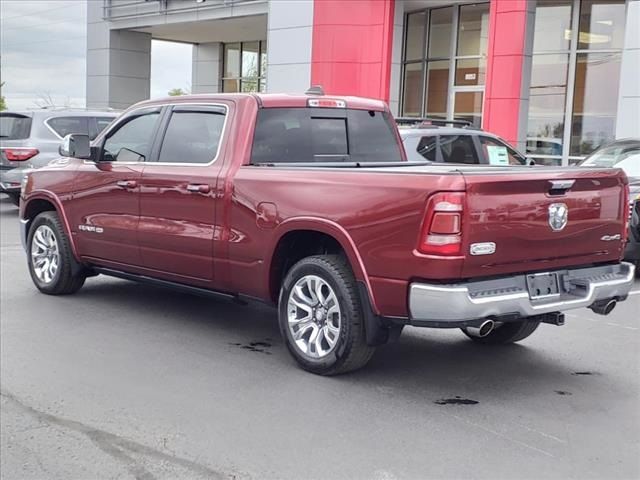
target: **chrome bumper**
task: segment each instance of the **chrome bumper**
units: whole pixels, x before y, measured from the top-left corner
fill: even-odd
[[[626,297],[633,285],[635,267],[629,263],[624,262],[614,265],[557,271],[563,293],[552,297],[531,299],[527,288],[525,275],[519,275],[490,280],[444,285],[414,283],[410,284],[409,301],[410,320],[416,322],[455,323],[509,315],[525,317],[589,306],[599,300]]]

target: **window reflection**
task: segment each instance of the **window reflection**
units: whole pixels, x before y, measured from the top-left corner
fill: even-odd
[[[405,46],[405,60],[415,60],[423,58],[424,50],[424,31],[426,20],[426,12],[420,12],[407,15],[407,30]]]
[[[422,72],[422,63],[405,64],[404,79],[404,90],[402,110],[406,116],[420,116],[421,114],[423,77]]]
[[[622,49],[624,41],[625,5],[625,0],[582,0],[580,10],[578,49]]]
[[[572,116],[571,155],[586,155],[614,138],[617,108],[621,53],[579,53],[577,57],[575,87]]]
[[[426,116],[431,117],[446,118],[447,112],[447,106],[449,75],[449,60],[433,61],[427,63],[427,95],[425,108]]]
[[[567,53],[558,55],[537,55],[533,57],[530,88],[529,111],[529,118],[527,134],[527,153],[532,153],[548,155],[562,155],[562,147],[564,127],[564,121],[567,87],[567,81],[569,57]]]
[[[488,40],[489,24],[489,10],[487,4],[477,4],[471,5],[460,6],[457,55],[464,56],[480,55],[486,53]]]
[[[435,9],[431,11],[429,33],[429,58],[447,58],[450,56],[451,44],[451,34],[453,26],[453,7]]]
[[[563,1],[555,1],[551,3],[538,2],[536,10],[534,37],[534,45],[533,49],[534,53],[543,52],[553,52],[569,50],[571,36],[572,0],[567,0]]]

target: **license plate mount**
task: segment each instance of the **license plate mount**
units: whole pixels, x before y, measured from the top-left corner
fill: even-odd
[[[545,273],[532,274],[526,275],[526,281],[530,299],[538,299],[550,297],[556,297],[560,295],[560,287],[558,273],[547,272]]]

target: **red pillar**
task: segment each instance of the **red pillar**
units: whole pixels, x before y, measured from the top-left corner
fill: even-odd
[[[490,18],[483,128],[502,137],[509,142],[515,145],[525,140],[526,132],[526,112],[528,101],[530,62],[526,54],[527,37],[530,32],[532,14],[527,11],[527,0],[492,0],[490,6]]]
[[[356,1],[338,0],[314,0],[312,47],[311,81],[312,85],[322,85],[327,94],[364,96],[388,101],[391,69],[391,58],[393,35],[394,0],[360,0]]]

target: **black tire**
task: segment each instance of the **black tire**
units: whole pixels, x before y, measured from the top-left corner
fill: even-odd
[[[485,337],[479,337],[469,334],[465,328],[461,329],[469,338],[478,343],[494,345],[515,343],[529,337],[538,327],[540,323],[539,321],[524,320],[526,321],[512,322],[507,322],[496,328]]]
[[[56,212],[48,211],[40,214],[34,219],[30,227],[27,244],[27,254],[29,271],[33,282],[38,289],[43,293],[51,295],[65,295],[77,292],[84,284],[86,276],[82,268],[76,261],[73,255],[67,236],[60,220]],[[57,242],[59,257],[59,266],[56,272],[50,281],[46,283],[39,279],[35,272],[31,253],[33,240],[35,233],[39,227],[45,225],[52,230]]]
[[[356,370],[367,364],[376,349],[366,344],[363,310],[355,279],[349,265],[343,257],[336,255],[319,255],[305,258],[296,263],[286,274],[280,293],[279,304],[279,322],[281,333],[288,350],[302,368],[316,374],[329,376]],[[341,323],[337,341],[332,351],[322,358],[313,359],[308,356],[296,345],[288,324],[288,302],[290,294],[297,281],[308,275],[315,275],[325,281],[334,291],[341,311]]]
[[[20,195],[21,194],[12,192],[10,193],[6,193],[6,194],[13,205],[18,206],[19,206],[20,202]]]

